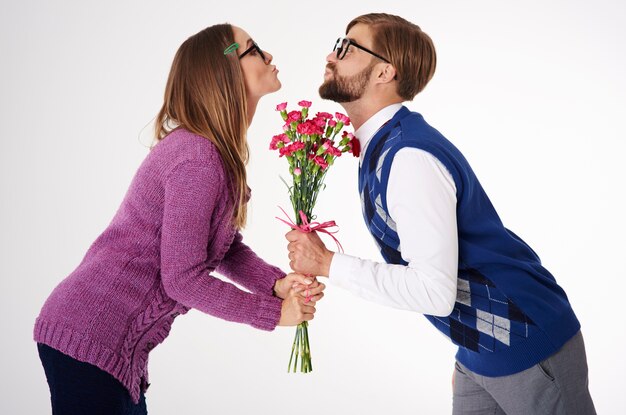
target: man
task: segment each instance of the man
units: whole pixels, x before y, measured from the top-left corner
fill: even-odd
[[[341,103],[351,119],[362,148],[359,172],[359,183],[364,219],[386,262],[380,263],[329,251],[317,235],[292,231],[287,234],[290,264],[295,272],[329,277],[330,281],[374,302],[422,313],[459,347],[455,363],[453,413],[564,414],[595,414],[595,409],[587,387],[587,369],[584,345],[579,324],[565,293],[529,246],[504,226],[467,161],[455,146],[428,124],[420,114],[408,110],[401,102],[410,100],[426,86],[435,71],[436,55],[431,39],[417,26],[399,17],[385,14],[369,14],[358,17],[348,24],[345,37],[339,39],[329,56],[320,96]]]

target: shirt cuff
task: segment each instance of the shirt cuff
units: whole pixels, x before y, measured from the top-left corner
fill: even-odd
[[[352,274],[355,267],[355,263],[359,258],[337,252],[335,252],[331,261],[329,269],[329,279],[333,284],[343,288],[349,288],[352,284],[353,276]]]

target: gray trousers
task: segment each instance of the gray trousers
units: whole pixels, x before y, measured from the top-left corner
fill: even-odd
[[[512,415],[558,415],[562,414],[573,415],[581,415],[596,414],[593,402],[588,389],[588,371],[584,343],[581,332],[579,332],[558,351],[547,359],[524,371],[512,375],[499,377],[489,377],[477,375],[458,362],[455,363],[453,403],[453,415],[503,414]]]

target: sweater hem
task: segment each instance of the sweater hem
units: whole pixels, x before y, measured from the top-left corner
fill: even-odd
[[[580,324],[571,308],[566,315],[551,324],[542,325],[540,330],[523,342],[513,346],[508,349],[495,353],[479,353],[460,347],[455,358],[463,365],[476,374],[489,377],[497,377],[511,375],[523,371],[546,359],[555,353],[569,340],[580,331]]]
[[[91,339],[86,335],[75,331],[62,323],[50,322],[37,317],[34,329],[34,341],[44,344],[79,361],[93,365],[110,374],[126,388],[135,404],[139,402],[141,390],[141,379],[133,374],[130,359],[126,359],[106,346]]]

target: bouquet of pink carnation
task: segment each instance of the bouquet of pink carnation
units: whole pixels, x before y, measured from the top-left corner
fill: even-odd
[[[315,218],[313,211],[319,192],[323,187],[326,173],[336,158],[347,152],[358,158],[360,151],[359,142],[352,134],[345,131],[337,138],[343,127],[350,125],[350,119],[345,115],[337,112],[334,116],[325,112],[319,112],[309,120],[308,115],[311,101],[299,101],[300,110],[287,111],[287,103],[280,103],[276,108],[285,122],[282,133],[274,136],[270,144],[270,150],[278,150],[280,158],[284,156],[289,164],[289,169],[292,179],[291,185],[284,181],[288,188],[297,223],[290,222],[286,223],[304,232],[318,231],[333,235],[327,228],[336,226],[334,221],[322,223],[312,222]],[[308,336],[308,324],[306,321],[298,325],[287,370],[291,371],[293,361],[293,372],[297,371],[298,358],[300,358],[300,371],[306,373],[312,371],[310,348]]]

